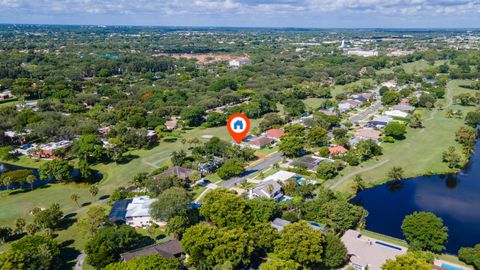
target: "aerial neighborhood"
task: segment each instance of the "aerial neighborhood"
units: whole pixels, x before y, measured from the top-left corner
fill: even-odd
[[[474,192],[478,189],[477,127],[480,123],[480,32],[468,30],[431,31],[375,30],[281,30],[163,27],[113,27],[33,25],[0,25],[2,48],[0,52],[0,196],[0,269],[314,269],[396,270],[401,269],[480,269],[479,200]],[[240,113],[249,118],[250,128],[241,141],[231,138],[229,130],[246,130],[246,123],[239,120],[228,125],[229,117]]]

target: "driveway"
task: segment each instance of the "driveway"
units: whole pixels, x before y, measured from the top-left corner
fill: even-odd
[[[349,122],[354,123],[356,123],[362,121],[366,118],[371,114],[383,107],[380,101],[378,101],[372,105],[366,110],[355,116],[350,119]]]
[[[255,172],[259,171],[271,166],[275,163],[280,161],[283,157],[283,153],[279,152],[269,157],[252,167],[247,169],[243,174],[237,177],[232,178],[220,184],[219,186],[227,188],[230,188],[239,183]]]

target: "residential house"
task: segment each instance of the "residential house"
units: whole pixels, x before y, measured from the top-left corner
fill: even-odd
[[[300,167],[309,170],[314,170],[318,164],[320,164],[322,161],[323,160],[313,157],[304,156],[297,160],[290,163],[290,165],[297,167]]]
[[[381,132],[373,129],[363,128],[358,130],[355,133],[355,137],[357,140],[357,141],[354,145],[359,141],[364,140],[369,140],[369,139],[373,140],[378,143],[381,135]]]
[[[4,100],[14,98],[15,96],[13,94],[12,95],[10,91],[5,91],[1,93],[0,94],[0,100]]]
[[[255,187],[254,188],[249,190],[248,198],[251,199],[259,197],[262,198],[272,198],[276,200],[277,201],[279,201],[283,195],[283,193],[281,189],[281,187],[276,181],[272,180],[267,180],[269,181],[263,181]]]
[[[280,140],[281,137],[285,135],[285,134],[284,130],[280,129],[270,129],[266,131],[265,134],[266,137],[272,139],[276,141]]]
[[[283,229],[284,227],[290,224],[291,224],[291,222],[280,218],[275,218],[271,223],[272,227],[273,227],[278,231],[284,230]]]
[[[394,80],[390,80],[386,82],[385,82],[380,85],[385,86],[389,88],[396,88],[397,86],[397,82]]]
[[[266,137],[257,137],[252,139],[247,142],[247,145],[255,149],[261,149],[265,147],[273,144],[274,140],[274,139]]]
[[[403,111],[397,110],[388,110],[390,111],[385,111],[384,114],[385,115],[393,117],[405,118],[409,118],[412,116],[408,113]]]
[[[137,257],[143,256],[156,255],[160,255],[166,258],[166,259],[170,259],[176,257],[180,257],[184,252],[179,241],[174,239],[161,244],[151,245],[153,246],[142,247],[142,248],[130,251],[120,254],[120,256],[125,263]]]
[[[345,100],[339,103],[338,106],[340,112],[343,113],[347,111],[355,108],[361,105],[361,102],[354,100],[352,100],[348,99],[350,100]]]
[[[353,95],[351,99],[362,103],[370,101],[373,96],[373,94],[371,93],[362,93]]]
[[[4,132],[4,136],[9,139],[9,142],[13,144],[23,144],[27,142],[27,138],[30,133],[30,130],[26,130],[25,132],[18,132],[9,130]]]
[[[175,175],[176,176],[180,179],[188,179],[192,173],[193,171],[190,169],[185,168],[180,166],[175,166],[170,168],[159,174],[158,174],[154,177],[161,176],[171,176]]]
[[[222,165],[222,160],[219,158],[214,157],[212,160],[205,162],[199,163],[197,167],[198,171],[203,175],[209,174],[212,173],[218,168]]]
[[[148,130],[147,133],[147,140],[151,141],[149,142],[154,142],[158,140],[158,136],[156,132],[153,130]]]
[[[393,121],[393,118],[389,116],[383,115],[381,116],[377,116],[371,121],[370,121],[363,126],[366,128],[373,128],[382,129],[386,127],[389,123]]]
[[[277,181],[284,182],[289,179],[293,178],[297,178],[300,176],[295,173],[287,171],[281,170],[265,178],[264,181],[268,181],[272,180]]]
[[[353,268],[357,270],[381,270],[381,266],[389,259],[395,259],[395,257],[406,253],[407,249],[403,247],[399,247],[391,244],[382,242],[375,239],[363,236],[358,231],[348,230],[341,238],[342,241],[347,249],[349,260]]]
[[[238,68],[244,65],[246,65],[251,64],[251,60],[246,57],[243,57],[239,58],[231,59],[229,62],[229,66],[233,68]]]
[[[177,129],[181,129],[181,127],[182,126],[178,125],[178,121],[176,120],[170,120],[168,121],[167,121],[163,124],[165,125],[167,129],[171,131]]]
[[[44,158],[56,158],[55,152],[62,149],[66,149],[72,146],[72,142],[68,140],[63,140],[61,141],[48,143],[39,145],[36,150],[32,155],[33,157]]]
[[[336,146],[330,146],[329,149],[329,154],[332,155],[341,155],[345,154],[348,150],[344,147],[340,145]]]
[[[376,50],[349,50],[348,52],[347,50],[347,55],[352,55],[366,57],[378,56],[378,51]]]
[[[414,111],[416,108],[413,106],[406,104],[408,105],[402,104],[398,104],[400,105],[396,105],[391,109],[400,111],[409,112]]]
[[[155,221],[150,214],[150,208],[151,204],[155,202],[157,199],[153,199],[148,196],[138,196],[133,198],[131,203],[128,204],[126,211],[125,218],[126,224],[133,227],[147,227],[154,223],[161,226],[165,226],[166,222],[159,221]]]

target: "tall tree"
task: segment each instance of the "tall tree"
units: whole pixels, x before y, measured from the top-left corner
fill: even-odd
[[[432,213],[428,212],[414,212],[413,214],[406,216],[402,224],[401,228],[404,235],[409,244],[411,249],[416,250],[426,250],[434,252],[440,252],[444,250],[448,235],[448,228],[443,224],[443,220]]]

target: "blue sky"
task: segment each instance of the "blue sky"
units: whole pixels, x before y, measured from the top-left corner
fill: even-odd
[[[428,28],[437,28],[480,27],[480,0],[392,0],[388,1],[372,0],[0,0],[0,23],[76,24],[125,25],[203,26],[285,27],[341,27],[348,28],[363,27]]]

